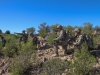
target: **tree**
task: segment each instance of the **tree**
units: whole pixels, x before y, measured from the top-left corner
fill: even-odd
[[[41,37],[45,38],[48,32],[50,32],[50,27],[47,25],[46,25],[45,21],[44,23],[40,24],[38,32]]]
[[[66,30],[70,32],[72,35],[73,33],[74,28],[70,25],[69,24],[66,28]]]
[[[57,32],[57,25],[60,25],[58,23],[54,25],[53,25],[50,27],[52,32]]]
[[[0,28],[0,34],[2,34],[2,30]]]
[[[92,29],[100,31],[100,26],[97,25]]]
[[[90,35],[91,35],[93,28],[92,29],[92,24],[88,22],[86,23],[84,23],[83,26],[82,32],[83,34],[86,33]]]
[[[33,32],[34,33],[35,32],[35,28],[33,27],[29,27],[31,28],[27,28],[26,32],[27,30],[27,33]]]
[[[5,34],[10,34],[10,31],[8,30],[6,30]]]

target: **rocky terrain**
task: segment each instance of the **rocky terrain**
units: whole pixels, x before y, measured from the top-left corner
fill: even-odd
[[[43,63],[47,60],[58,58],[59,58],[63,61],[69,61],[73,59],[74,58],[72,54],[69,54],[65,56],[66,55],[62,55],[64,54],[62,48],[63,47],[59,47],[59,56],[55,57],[54,49],[52,48],[51,48],[44,50],[38,50],[36,56],[37,54],[37,58],[39,59],[36,59],[40,62],[35,66],[34,67],[32,66],[31,65],[29,69],[30,71],[29,70],[30,74],[28,73],[30,75],[39,75],[41,73],[42,69],[41,67],[42,63]],[[12,60],[12,58],[6,57],[4,57],[1,53],[0,56],[0,75],[10,75],[9,71],[8,70],[9,66],[8,65],[8,61]],[[99,71],[100,74],[100,58],[98,57],[96,58],[97,60],[99,62],[93,65],[93,69],[91,69],[92,72],[97,71],[95,70]],[[62,75],[67,75],[63,73]],[[67,70],[66,68],[65,73]],[[100,75],[99,73],[98,75]]]

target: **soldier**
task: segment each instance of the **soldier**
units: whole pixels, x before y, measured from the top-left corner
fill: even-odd
[[[35,36],[31,31],[29,34],[30,35],[32,39],[33,45],[36,45],[39,50],[40,43],[37,37],[36,38],[36,34]]]
[[[94,37],[98,37],[96,36],[100,35],[100,28],[99,30],[98,28],[94,30],[92,34]]]
[[[93,36],[96,37],[97,37],[98,33],[98,29],[95,29],[93,32]]]
[[[92,50],[98,50],[100,47],[100,45],[94,46],[93,40],[91,39],[89,35],[85,34],[83,35],[81,34],[81,30],[79,28],[75,28],[74,33],[75,31],[75,36],[73,44],[77,49],[80,49],[81,48],[81,44],[84,42],[86,42],[86,46],[87,45],[89,51]]]
[[[25,30],[23,30],[21,34],[22,35],[19,40],[20,44],[23,40],[25,44],[26,43],[28,38],[28,36],[25,32]]]
[[[77,28],[75,28],[74,31],[75,36],[74,39],[73,46],[74,44],[74,49],[79,49],[80,50],[81,49],[81,45],[84,41],[83,35],[81,35],[81,29]]]
[[[4,37],[2,36],[0,36],[1,41],[2,43],[2,47],[5,47],[6,41]]]
[[[58,51],[58,46],[61,45],[63,47],[64,51],[64,55],[66,55],[67,51],[67,45],[66,38],[66,34],[65,29],[64,31],[61,25],[58,25],[57,28],[59,33],[57,38],[54,39],[54,47],[56,55],[57,56],[59,56]]]

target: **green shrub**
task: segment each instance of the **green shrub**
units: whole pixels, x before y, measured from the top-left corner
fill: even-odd
[[[11,34],[4,34],[4,36],[6,40],[7,43],[11,43],[9,42],[14,41],[15,43],[19,42],[17,41],[19,38],[19,37],[15,35]]]
[[[21,50],[23,50],[30,51],[28,50],[36,51],[37,49],[36,45],[33,45],[33,43],[31,39],[29,38],[27,43],[24,43],[19,46],[21,46]]]
[[[54,59],[46,61],[43,65],[43,71],[42,75],[61,75],[64,71],[66,68],[66,66],[67,68],[69,64],[67,60],[67,62],[62,62],[61,59],[57,58],[58,59]]]
[[[35,55],[36,51],[36,46],[32,44],[32,40],[31,42],[29,38],[29,41],[27,43],[19,44],[19,46],[17,46],[18,50],[18,54],[19,52],[18,56],[15,56],[12,62],[9,63],[10,67],[11,65],[10,69],[9,69],[12,75],[27,75],[24,73],[26,73],[31,64],[31,61],[35,61],[34,60],[36,56],[35,57],[36,53]],[[12,44],[12,46],[13,46],[13,45]],[[12,66],[12,64],[13,64],[13,65]]]
[[[38,33],[42,38],[45,38],[48,32],[50,32],[50,27],[47,25],[46,25],[45,21],[44,23],[40,24],[39,28]]]
[[[6,48],[4,50],[4,55],[10,57],[12,57],[17,54],[18,50],[18,46],[17,46],[16,42],[13,41],[15,40],[11,41],[10,42],[6,44]]]
[[[47,32],[48,31],[44,30],[40,32],[39,31],[39,35],[43,38],[45,38],[47,34]]]
[[[94,44],[100,44],[100,35],[98,35],[98,36],[93,38]]]
[[[2,43],[0,41],[0,52],[2,49]]]
[[[57,37],[57,35],[53,33],[51,33],[48,39],[49,40],[47,40],[50,45],[54,44],[54,40],[53,39]]]
[[[29,55],[25,52],[21,54],[15,58],[14,59],[12,63],[14,64],[10,67],[11,74],[14,75],[24,75],[24,73],[27,69],[28,67],[29,69],[30,63],[30,55]]]
[[[75,58],[74,58],[72,63],[71,61],[71,66],[70,64],[71,68],[69,74],[70,75],[85,75],[90,72],[88,71],[92,68],[93,64],[97,61],[95,59],[90,53],[87,49],[85,45],[83,45],[81,50],[76,50],[74,53]]]
[[[18,37],[12,34],[3,34],[3,36],[4,36],[6,40],[6,44],[4,50],[4,55],[7,56],[12,57],[17,54],[18,50],[18,48],[17,41]]]

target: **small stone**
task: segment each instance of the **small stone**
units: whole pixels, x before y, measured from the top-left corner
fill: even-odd
[[[50,55],[53,57],[57,55],[55,54]]]

